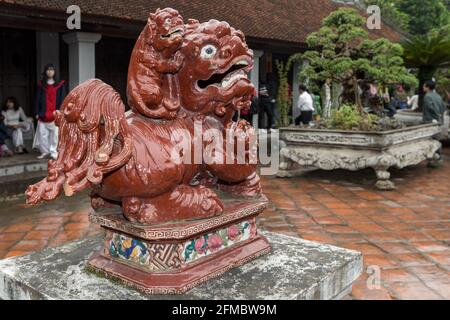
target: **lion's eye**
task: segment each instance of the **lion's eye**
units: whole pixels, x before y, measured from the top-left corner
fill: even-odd
[[[166,18],[165,21],[166,24],[171,24],[172,20],[170,18]]]
[[[201,53],[200,54],[201,58],[208,59],[213,58],[217,51],[217,49],[215,46],[211,45],[206,45],[201,49]]]

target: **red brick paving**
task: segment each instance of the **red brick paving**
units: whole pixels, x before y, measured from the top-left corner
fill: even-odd
[[[50,246],[55,246],[90,235],[94,235],[102,231],[96,225],[90,225],[87,221],[87,207],[86,202],[80,203],[79,212],[43,211],[37,215],[26,216],[15,219],[0,228],[0,259],[20,255],[26,254],[40,250]]]
[[[264,190],[271,201],[271,207],[260,216],[260,225],[265,229],[360,251],[364,254],[364,268],[376,266],[380,271],[380,287],[369,289],[375,278],[365,271],[354,284],[350,299],[450,299],[450,149],[446,148],[444,152],[445,163],[440,169],[429,169],[424,164],[399,171],[394,171],[392,175],[398,189],[391,192],[380,192],[373,188],[373,172],[313,172],[294,179],[279,179],[268,177],[262,179]],[[22,209],[19,217],[0,223],[0,258],[25,254],[51,246],[55,246],[101,232],[98,227],[89,224],[87,217],[88,205],[85,194],[71,199],[71,205],[63,201],[56,208],[47,203],[32,215],[23,214],[27,209]]]
[[[285,232],[307,239],[332,244],[363,252],[365,268],[376,265],[380,268],[381,286],[376,289],[369,290],[370,274],[365,273],[353,284],[352,299],[450,299],[450,163],[450,151],[447,147],[444,151],[445,164],[440,168],[435,170],[427,168],[425,164],[399,171],[394,171],[392,176],[398,188],[392,192],[380,192],[372,187],[373,180],[361,184],[351,181],[362,179],[374,174],[369,171],[355,173],[343,172],[317,172],[306,174],[300,178],[282,180],[278,179],[263,179],[264,191],[272,201],[272,206],[259,221],[268,230]],[[273,223],[275,216],[279,222],[274,228]],[[289,204],[289,208],[282,204],[285,199]]]

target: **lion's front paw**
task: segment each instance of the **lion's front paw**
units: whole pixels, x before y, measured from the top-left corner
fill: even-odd
[[[210,189],[205,187],[201,189],[202,196],[202,200],[200,204],[201,208],[203,211],[206,217],[213,216],[223,211],[223,205],[222,203],[216,194]]]
[[[255,172],[248,177],[243,181],[239,183],[227,183],[223,182],[218,184],[219,190],[238,196],[252,197],[260,195],[262,191],[259,175]]]

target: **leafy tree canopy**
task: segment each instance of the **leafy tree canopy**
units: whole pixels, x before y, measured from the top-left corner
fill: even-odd
[[[404,54],[405,61],[409,67],[430,67],[435,69],[450,66],[450,25],[434,30],[427,34],[413,37],[410,39],[405,39],[402,44],[405,51]]]
[[[450,24],[450,15],[446,3],[442,0],[397,0],[399,10],[409,16],[408,31],[413,34],[419,35],[428,33],[434,29]]]
[[[380,7],[381,11],[381,16],[385,21],[389,22],[397,27],[414,35],[423,35],[433,30],[433,29],[442,27],[450,23],[449,7],[450,3],[448,0],[361,0],[361,3],[365,6],[376,5]]]
[[[410,16],[400,10],[398,5],[400,1],[396,0],[362,0],[362,4],[367,7],[367,6],[374,5],[380,7],[381,11],[381,16],[383,20],[405,31],[409,31]]]

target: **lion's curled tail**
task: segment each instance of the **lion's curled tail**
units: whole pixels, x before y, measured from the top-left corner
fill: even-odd
[[[132,155],[132,148],[128,124],[125,117],[125,107],[118,93],[110,86],[97,79],[84,82],[71,91],[64,101],[60,111],[56,112],[56,123],[59,128],[58,155],[57,160],[49,160],[48,175],[41,181],[28,187],[26,192],[27,203],[32,205],[55,199],[64,189],[66,195],[71,196],[76,192],[101,182],[104,174],[115,170],[125,165]]]

